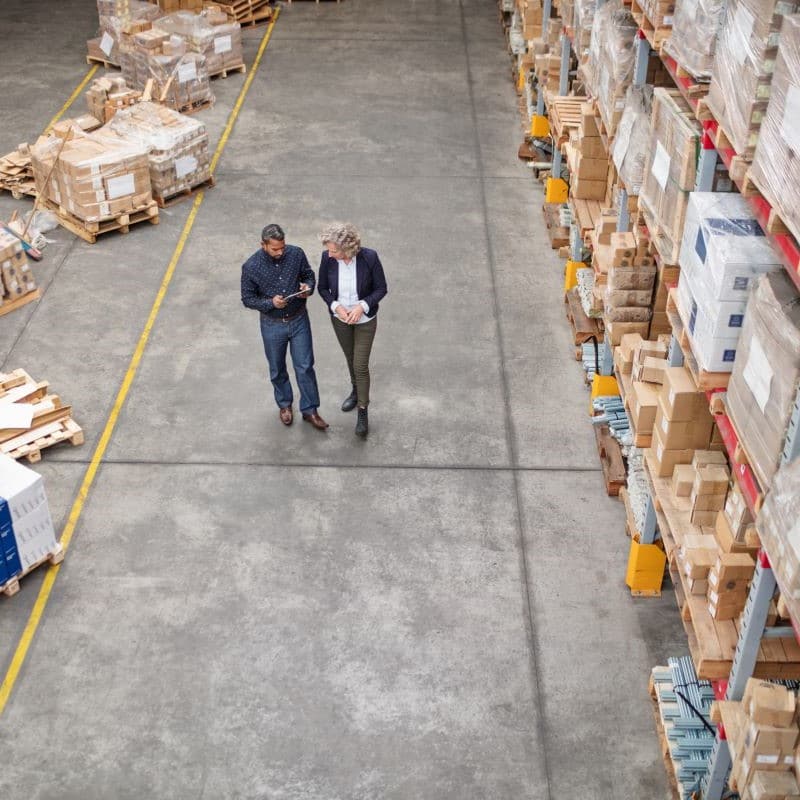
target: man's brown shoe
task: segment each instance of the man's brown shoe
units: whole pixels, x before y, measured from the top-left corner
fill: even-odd
[[[315,413],[311,414],[303,414],[303,420],[308,422],[313,425],[316,429],[321,430],[326,430],[329,426],[321,417],[316,411]]]
[[[279,413],[280,418],[282,423],[287,426],[291,425],[293,421],[293,412],[291,406],[280,408]]]

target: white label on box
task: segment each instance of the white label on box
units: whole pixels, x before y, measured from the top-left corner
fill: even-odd
[[[790,766],[794,765],[794,756],[792,755],[787,755],[785,756],[784,757],[784,764]]]
[[[662,445],[658,444],[656,452],[658,460],[661,461],[663,456],[664,449]]]
[[[197,169],[198,163],[197,159],[193,156],[189,155],[175,159],[176,178],[181,178]]]
[[[94,176],[95,175],[99,175],[100,173],[100,164],[95,162],[90,165],[90,174]]]
[[[131,172],[117,177],[109,178],[107,182],[108,190],[108,200],[114,200],[126,196],[134,194],[135,190],[135,185],[134,176]]]
[[[652,175],[655,177],[662,190],[665,190],[669,175],[670,161],[670,157],[666,149],[657,140],[656,145],[656,152],[651,170]]]
[[[790,84],[787,91],[785,107],[783,117],[781,121],[780,132],[782,137],[792,150],[796,152],[800,151],[800,126],[798,126],[798,120],[800,120],[800,88]]]
[[[708,580],[710,585],[716,586],[718,582],[718,579],[716,573],[712,571],[710,571],[708,575]]]
[[[232,44],[231,35],[216,37],[214,41],[214,52],[218,54],[229,52],[232,48]]]
[[[92,188],[95,190],[104,190],[103,180],[101,176],[96,176],[92,178]]]
[[[745,381],[752,393],[762,412],[764,412],[770,396],[771,382],[774,374],[767,357],[757,337],[754,335],[751,340],[748,360],[742,374]]]
[[[182,64],[178,67],[178,77],[179,83],[185,83],[189,81],[197,79],[197,73],[195,61],[189,61],[188,63]]]
[[[110,207],[108,203],[104,202],[99,204],[99,212],[101,216],[110,216]]]
[[[675,391],[671,389],[668,395],[668,404],[671,409],[674,406],[675,400]]]
[[[755,760],[757,764],[778,764],[779,760],[779,755],[757,755]]]
[[[662,418],[661,427],[662,429],[665,434],[668,434],[669,430],[669,420],[665,417]]]
[[[716,591],[710,590],[708,594],[708,598],[711,604],[716,605],[719,599],[719,596]]]
[[[106,56],[110,56],[114,45],[114,41],[112,37],[108,32],[104,32],[104,33],[99,44],[99,47]]]

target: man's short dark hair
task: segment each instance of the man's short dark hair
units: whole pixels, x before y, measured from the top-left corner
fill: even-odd
[[[285,235],[283,229],[278,224],[269,224],[262,229],[261,238],[263,243],[270,240],[285,241]]]

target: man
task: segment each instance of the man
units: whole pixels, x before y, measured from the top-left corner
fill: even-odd
[[[278,224],[269,224],[261,232],[261,247],[242,265],[241,288],[242,301],[245,306],[259,311],[261,332],[281,422],[288,427],[293,421],[293,394],[286,363],[287,346],[290,350],[300,395],[300,409],[303,419],[320,431],[329,427],[318,413],[319,395],[314,366],[312,335],[306,305],[306,298],[312,294],[315,286],[315,276],[302,249],[285,243],[285,233]]]

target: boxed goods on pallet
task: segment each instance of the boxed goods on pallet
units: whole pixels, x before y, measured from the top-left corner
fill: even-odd
[[[87,104],[90,114],[102,124],[109,121],[118,110],[139,102],[142,92],[133,89],[128,86],[123,76],[105,77],[96,78],[92,83],[86,93]]]
[[[142,145],[125,140],[106,130],[85,133],[72,126],[58,125],[53,133],[40,137],[31,149],[33,169],[38,191],[62,211],[66,211],[81,222],[96,222],[117,217],[152,205],[152,198],[147,153]]]
[[[517,0],[517,10],[520,16],[523,32],[523,37],[527,42],[542,36],[543,8],[540,0]]]
[[[800,459],[782,465],[774,476],[770,491],[767,495],[758,517],[758,531],[762,542],[769,555],[771,565],[776,574],[782,596],[794,619],[800,619],[800,534]]]
[[[687,322],[695,357],[702,368],[712,372],[728,372],[732,370],[751,284],[758,275],[781,268],[780,261],[757,222],[746,200],[737,193],[710,193],[693,192],[689,199],[680,255],[681,272],[678,287],[678,296],[683,318]]]
[[[158,22],[159,29],[173,35],[179,36],[185,40],[189,51],[205,56],[208,74],[213,76],[227,70],[241,67],[244,63],[242,47],[241,26],[235,22],[226,22],[222,24],[212,24],[207,17],[186,12],[178,12],[160,18]]]
[[[637,249],[637,243],[632,233],[612,233],[608,252],[610,263],[604,299],[605,319],[609,322],[646,322],[650,320],[652,293],[656,270],[648,256]]]
[[[677,263],[688,197],[695,185],[697,158],[700,144],[701,130],[690,107],[677,90],[656,88],[654,92],[652,119],[642,188],[639,198],[639,205],[653,241],[662,259],[671,264]]]
[[[782,222],[800,240],[800,170],[797,163],[797,155],[800,150],[800,46],[800,16],[785,17],[780,39],[779,48],[769,103],[760,131],[751,173],[754,181],[780,215]]]
[[[768,273],[757,278],[751,291],[727,394],[727,408],[749,462],[762,488],[768,488],[779,463],[790,418],[800,382],[800,297],[794,285],[784,271]]]
[[[605,197],[609,165],[609,161],[604,148],[597,125],[597,118],[592,111],[590,104],[586,102],[581,109],[581,121],[577,129],[570,131],[570,141],[563,146],[567,154],[567,161],[570,174],[570,195],[573,199],[602,201]]]
[[[729,488],[723,509],[719,511],[714,523],[716,540],[722,552],[742,552],[758,546],[758,540],[752,515],[737,482],[733,482]]]
[[[210,178],[210,159],[208,136],[205,126],[197,120],[151,102],[141,102],[135,106],[119,111],[109,124],[108,129],[120,137],[145,149],[147,153],[153,197],[161,201],[205,182]]]
[[[157,19],[161,14],[160,9],[152,4],[138,0],[97,0],[99,23],[99,37],[91,39],[87,42],[89,57],[94,60],[105,61],[116,65],[120,65],[120,41],[123,29],[128,26]]]
[[[772,90],[772,74],[775,67],[775,54],[785,16],[800,11],[800,0],[728,0],[726,16],[717,45],[707,103],[737,152],[748,159],[753,157],[762,122]]]
[[[630,86],[627,91],[624,108],[617,128],[612,151],[613,161],[620,178],[629,196],[639,196],[643,179],[647,151],[650,135],[650,122],[652,111],[652,88],[648,86],[638,87]]]
[[[711,77],[712,68],[718,37],[724,18],[725,3],[721,0],[677,0],[673,17],[673,29],[671,37],[664,42],[664,48],[686,72],[698,79],[707,79]]]
[[[204,3],[203,0],[149,0],[157,5],[165,13],[171,13],[179,11],[185,11],[198,12],[202,11]]]
[[[597,0],[575,0],[574,7],[574,48],[578,57],[579,63],[583,63],[588,56],[591,39],[591,34],[594,23],[594,18],[597,6]]]
[[[42,477],[35,472],[0,453],[0,590],[7,590],[9,584],[41,562],[49,559],[61,550],[56,538]]]
[[[26,295],[36,291],[36,285],[21,241],[14,235],[0,228],[0,313],[3,313],[3,307],[15,301],[19,301]]]
[[[594,96],[609,139],[614,135],[625,104],[626,92],[632,81],[635,52],[634,43],[638,27],[628,8],[622,6],[621,0],[609,0],[595,14],[588,61],[586,67],[587,87]]]

